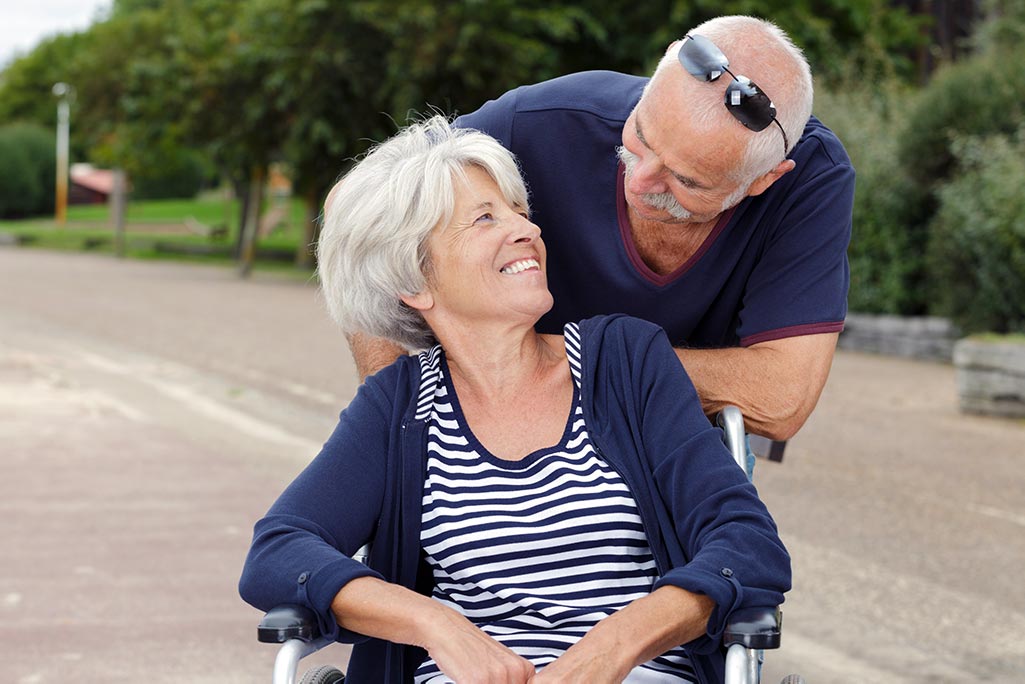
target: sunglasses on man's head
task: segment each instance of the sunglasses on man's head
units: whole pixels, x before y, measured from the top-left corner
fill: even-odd
[[[746,76],[733,74],[728,68],[729,62],[725,55],[712,41],[699,35],[686,34],[680,49],[678,59],[685,69],[696,78],[707,82],[716,81],[725,72],[734,78],[725,92],[724,104],[733,116],[749,129],[757,132],[765,129],[771,123],[776,123],[783,136],[785,156],[789,150],[789,143],[784,129],[776,118],[776,109],[769,97]]]

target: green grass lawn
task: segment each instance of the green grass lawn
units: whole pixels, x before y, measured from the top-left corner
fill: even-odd
[[[166,258],[234,263],[233,251],[236,243],[239,206],[238,200],[209,195],[193,199],[157,200],[130,202],[127,207],[125,235],[127,256],[139,258]],[[81,250],[113,253],[115,236],[108,205],[77,205],[69,207],[65,228],[59,228],[52,216],[13,221],[0,220],[0,233],[10,234],[21,244],[31,247],[77,251]],[[257,245],[257,260],[259,264],[275,263],[283,266],[294,261],[294,255],[303,239],[304,206],[300,200],[291,199],[281,224],[269,234],[260,238]],[[205,235],[206,229],[220,229]]]
[[[177,199],[130,202],[126,209],[126,219],[127,223],[138,222],[180,222],[189,218],[208,225],[227,224],[238,218],[238,200],[209,197],[189,200]],[[110,211],[107,205],[80,205],[68,207],[68,222],[110,222]]]
[[[972,339],[982,342],[993,343],[1009,343],[1019,345],[1025,345],[1025,333],[1010,333],[1006,334],[990,333],[980,333],[971,336]]]

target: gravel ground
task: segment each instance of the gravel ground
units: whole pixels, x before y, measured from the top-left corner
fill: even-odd
[[[330,324],[312,285],[299,278],[260,274],[244,282],[228,269],[9,248],[0,248],[0,526],[0,637],[4,644],[0,682],[248,682],[268,679],[274,648],[255,643],[257,612],[241,603],[234,589],[253,522],[321,445],[357,384],[343,338]],[[759,463],[755,479],[794,558],[795,586],[785,605],[784,647],[768,656],[766,682],[797,670],[811,683],[1025,681],[1025,598],[1019,578],[1025,559],[1025,423],[959,415],[951,366],[840,351],[816,414],[787,448],[784,464]],[[315,661],[342,661],[342,648]]]

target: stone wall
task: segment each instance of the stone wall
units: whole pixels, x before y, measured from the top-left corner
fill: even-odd
[[[971,338],[966,338],[957,342],[954,351],[954,359],[961,410],[966,412],[1020,418],[1025,418],[1025,342],[1017,342]]]
[[[948,319],[936,317],[903,317],[894,315],[849,313],[846,319],[845,328],[839,339],[839,348],[844,349],[892,355],[927,360],[950,362],[953,356],[954,345],[960,333]]]

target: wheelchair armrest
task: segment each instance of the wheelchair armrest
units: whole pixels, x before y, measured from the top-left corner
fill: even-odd
[[[724,646],[728,647],[735,644],[740,644],[746,648],[757,649],[772,649],[779,648],[781,637],[782,614],[778,607],[764,608],[758,607],[737,610],[729,617],[723,637]]]
[[[313,611],[303,606],[288,604],[284,604],[276,607],[267,612],[258,627],[258,641],[264,643],[283,643],[291,639],[299,639],[305,642],[311,642],[320,636],[317,618]]]

